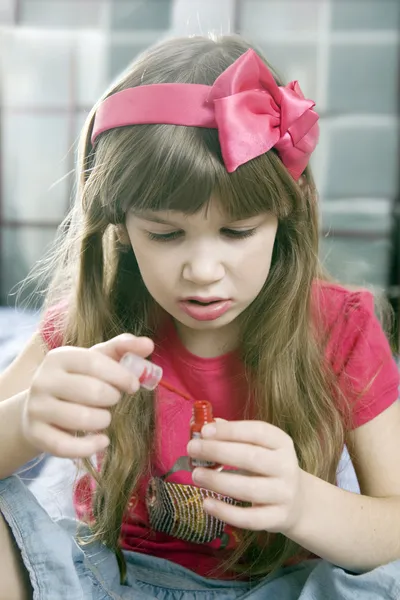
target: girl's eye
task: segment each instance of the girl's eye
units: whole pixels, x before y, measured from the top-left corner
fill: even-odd
[[[224,236],[229,237],[235,239],[242,239],[247,238],[255,234],[256,230],[256,228],[246,229],[248,230],[243,230],[227,229],[225,228],[221,230],[221,232]]]
[[[220,231],[223,236],[233,239],[242,239],[247,238],[255,234],[257,228],[253,228],[244,230],[224,228],[220,230]],[[150,240],[161,242],[166,242],[175,240],[179,238],[184,235],[184,232],[181,230],[171,232],[167,233],[160,233],[146,232]]]
[[[169,233],[159,234],[153,233],[151,232],[147,232],[149,239],[156,241],[163,242],[167,242],[176,239],[182,235],[183,235],[183,231],[174,231]]]

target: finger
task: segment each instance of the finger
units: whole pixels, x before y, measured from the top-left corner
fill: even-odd
[[[122,358],[125,353],[132,353],[144,358],[150,355],[154,350],[154,343],[149,337],[137,337],[131,334],[125,333],[104,342],[93,346],[92,349],[100,352],[112,359],[118,362]]]
[[[62,371],[58,374],[59,379],[56,387],[60,390],[57,394],[57,398],[66,401],[89,406],[102,407],[108,407],[116,405],[119,401],[121,396],[120,390],[113,386],[101,380],[96,378],[78,374],[66,373]]]
[[[278,476],[281,472],[281,466],[278,453],[274,452],[264,447],[248,444],[233,442],[227,442],[216,440],[209,440],[197,439],[189,442],[187,449],[189,456],[223,465],[234,467],[238,469],[265,476]]]
[[[62,431],[46,423],[36,423],[31,432],[34,444],[38,446],[42,451],[57,457],[74,459],[90,457],[105,449],[109,443],[109,439],[104,434],[90,435],[78,437]]]
[[[279,449],[291,443],[291,438],[281,429],[267,422],[247,420],[248,421],[220,421],[205,426],[202,430],[202,436],[205,438],[213,438],[222,440],[239,442],[261,446],[272,450]]]
[[[136,392],[139,388],[139,383],[137,378],[125,368],[116,361],[102,353],[83,348],[69,347],[61,347],[50,352],[47,359],[54,362],[54,367],[59,369],[57,376],[63,371],[72,374],[79,374],[89,376],[100,380],[118,389],[123,392],[132,393]],[[41,378],[41,385],[45,387],[48,391],[54,389],[54,368],[47,381],[43,381],[44,377]]]
[[[254,477],[243,475],[236,475],[225,472],[216,472],[211,469],[199,468],[193,471],[193,480],[195,484],[223,495],[254,504],[275,504],[282,501],[283,493],[282,488],[283,484],[281,480],[276,478]]]
[[[111,421],[111,414],[108,410],[90,407],[84,405],[67,402],[49,397],[41,397],[38,401],[32,404],[30,408],[30,419],[36,420],[50,424],[64,430],[77,431],[88,431],[92,432],[101,430],[107,428]]]
[[[208,498],[203,501],[204,509],[207,513],[228,524],[239,529],[257,531],[279,532],[282,521],[282,512],[279,506],[260,506],[242,507],[228,504],[226,502]]]

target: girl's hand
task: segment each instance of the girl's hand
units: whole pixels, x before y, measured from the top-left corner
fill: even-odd
[[[251,503],[249,507],[234,506],[215,499],[205,499],[204,504],[205,511],[226,523],[242,529],[260,531],[279,532],[287,535],[300,517],[302,509],[302,471],[299,466],[292,439],[280,429],[265,422],[253,421],[230,422],[219,420],[215,423],[205,426],[202,431],[202,439],[190,441],[188,445],[189,456],[237,468],[236,472],[217,471],[205,468],[196,468],[193,473],[193,481],[197,485],[235,499]]]
[[[135,393],[140,387],[138,379],[118,363],[127,351],[146,358],[153,350],[153,342],[147,338],[138,338],[129,334],[123,334],[103,343],[96,345],[89,349],[73,347],[62,347],[49,351],[34,376],[24,408],[22,423],[23,434],[29,443],[39,451],[66,458],[79,458],[88,457],[104,449],[109,443],[107,436],[98,432],[108,427],[111,421],[111,414],[109,408],[118,403],[122,392]],[[75,436],[78,430],[91,433],[82,437]]]

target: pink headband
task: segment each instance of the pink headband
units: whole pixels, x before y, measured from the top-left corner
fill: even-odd
[[[97,110],[91,140],[93,145],[98,135],[110,129],[137,124],[170,124],[218,129],[219,140],[223,159],[228,172],[234,172],[237,167],[275,147],[283,163],[296,181],[301,176],[318,141],[319,128],[317,123],[319,116],[312,108],[316,105],[313,101],[305,99],[297,82],[292,82],[283,88],[277,85],[269,69],[254,50],[250,49],[225,70],[212,85],[170,83],[146,85],[130,88],[114,94],[103,101]]]

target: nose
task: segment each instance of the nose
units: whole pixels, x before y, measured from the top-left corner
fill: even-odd
[[[192,248],[184,263],[182,273],[183,279],[200,286],[206,286],[219,281],[225,276],[225,269],[222,261],[212,244],[197,245]]]

